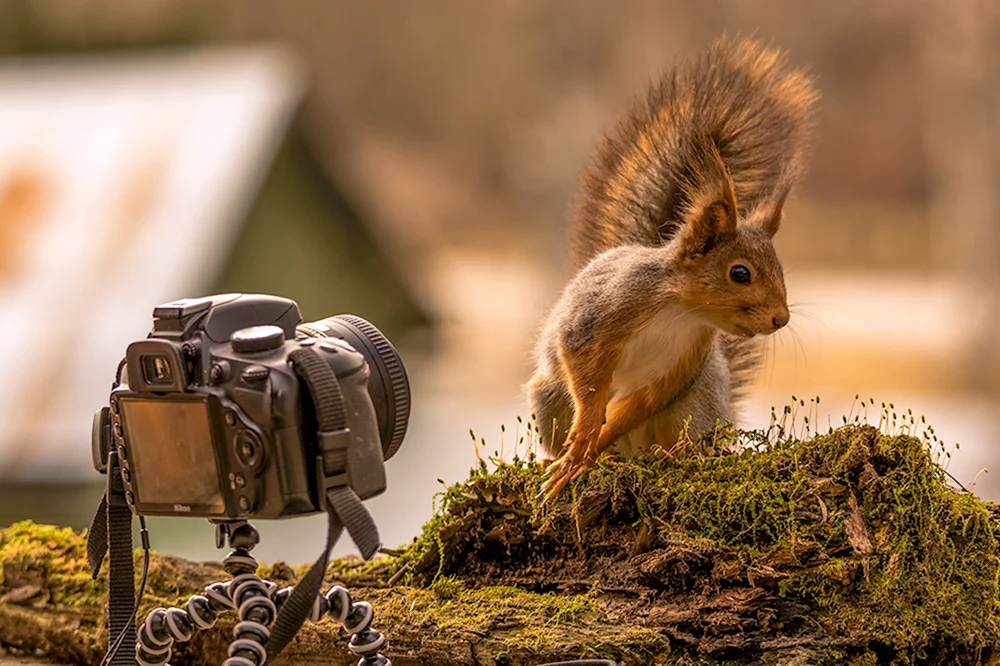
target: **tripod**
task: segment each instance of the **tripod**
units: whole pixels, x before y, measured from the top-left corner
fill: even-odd
[[[232,550],[223,562],[223,567],[233,577],[231,581],[212,583],[205,588],[205,595],[193,595],[182,608],[156,608],[149,613],[137,632],[136,659],[139,666],[169,666],[172,643],[189,641],[195,630],[206,630],[214,626],[219,612],[235,610],[240,620],[233,629],[234,639],[228,646],[228,657],[221,666],[263,666],[267,659],[266,644],[270,636],[269,628],[293,588],[278,589],[273,582],[261,580],[255,573],[258,565],[250,552],[260,539],[258,531],[245,520],[217,522],[216,529],[217,547],[223,547],[227,540]],[[352,602],[349,592],[344,587],[335,586],[326,593],[317,595],[309,620],[316,622],[328,613],[352,635],[347,648],[359,657],[358,666],[391,666],[391,660],[378,653],[385,641],[384,635],[370,628],[374,614],[371,605],[366,602]]]

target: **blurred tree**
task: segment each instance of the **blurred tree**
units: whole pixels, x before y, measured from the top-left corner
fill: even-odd
[[[929,213],[935,269],[944,274],[958,275],[970,293],[979,294],[980,311],[968,313],[969,319],[962,326],[972,334],[964,370],[973,384],[1000,392],[1000,348],[996,338],[1000,325],[1000,129],[996,120],[1000,117],[1000,53],[997,48],[999,6],[990,0],[964,0],[960,2],[924,3],[924,11],[913,14],[920,51],[923,133],[931,184]]]

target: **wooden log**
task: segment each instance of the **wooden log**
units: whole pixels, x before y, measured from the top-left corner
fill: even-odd
[[[804,442],[726,430],[710,434],[712,456],[692,441],[691,456],[604,459],[555,503],[540,504],[537,491],[543,477],[541,466],[520,460],[475,470],[468,481],[444,491],[436,514],[413,544],[371,563],[341,558],[328,569],[327,586],[339,582],[375,608],[374,628],[389,637],[384,651],[396,665],[524,666],[572,658],[606,657],[624,664],[763,663],[773,664],[994,663],[1000,641],[1000,524],[996,507],[948,486],[929,442],[902,432],[890,437],[869,426],[851,426]],[[84,537],[69,530],[23,523],[0,532],[0,645],[74,664],[99,664],[105,644],[105,576],[93,583],[86,571]],[[153,555],[141,618],[153,607],[179,605],[212,582],[227,579],[220,566]],[[286,664],[354,664],[344,631],[327,619],[304,627],[279,660]],[[172,664],[214,664],[223,661],[234,618],[223,616],[217,626],[177,649]],[[303,570],[278,563],[260,568],[259,574],[280,584],[293,582]]]

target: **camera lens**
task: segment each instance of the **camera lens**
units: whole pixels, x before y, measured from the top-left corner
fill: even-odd
[[[318,321],[299,325],[296,330],[301,334],[315,338],[342,339],[363,355],[371,368],[368,389],[377,416],[384,459],[388,460],[396,453],[404,438],[408,423],[411,401],[408,379],[400,357],[390,342],[377,328],[367,321],[354,315],[339,315]]]

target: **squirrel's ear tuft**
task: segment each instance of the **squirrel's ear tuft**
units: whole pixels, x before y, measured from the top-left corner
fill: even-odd
[[[683,222],[678,238],[681,252],[689,256],[695,256],[707,253],[725,236],[735,233],[737,226],[737,208],[733,183],[714,145],[706,152],[700,171],[700,182],[685,187],[687,203],[681,215]]]
[[[788,182],[778,190],[776,196],[769,202],[765,204],[762,211],[763,215],[758,218],[758,222],[772,238],[776,235],[781,223],[783,212],[783,208],[791,189],[792,183]]]

